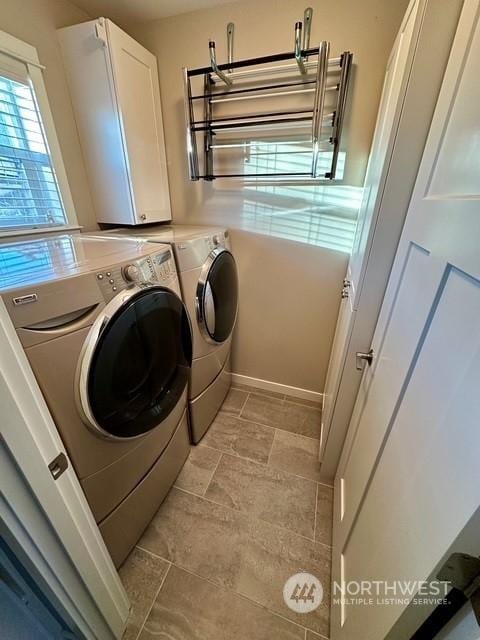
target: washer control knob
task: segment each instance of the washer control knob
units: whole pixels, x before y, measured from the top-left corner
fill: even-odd
[[[122,271],[123,271],[123,275],[126,281],[131,282],[133,282],[137,280],[139,276],[139,270],[137,266],[133,264],[132,264],[125,266]]]

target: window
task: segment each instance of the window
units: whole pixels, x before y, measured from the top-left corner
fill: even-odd
[[[34,48],[0,31],[0,235],[8,235],[13,232],[60,227],[77,223],[69,191],[43,83],[42,73]]]
[[[38,110],[34,98],[31,87],[25,84],[0,76],[0,227],[12,229],[26,227],[35,227],[66,224],[66,219],[55,175],[47,148]]]

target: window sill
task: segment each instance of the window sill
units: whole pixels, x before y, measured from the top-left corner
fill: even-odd
[[[0,243],[8,242],[10,239],[15,240],[19,240],[32,238],[36,236],[39,236],[55,234],[72,233],[79,232],[82,227],[78,225],[66,225],[59,227],[54,227],[31,229],[18,229],[7,231],[0,231]]]

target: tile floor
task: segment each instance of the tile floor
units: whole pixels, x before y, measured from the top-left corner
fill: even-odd
[[[121,569],[120,574],[133,605],[124,640],[152,640],[157,637],[172,640],[311,640],[329,637],[329,595],[331,552],[332,488],[320,483],[317,460],[321,410],[317,404],[269,392],[238,386],[232,388],[215,420],[200,445],[194,447],[174,486],[136,547]],[[325,597],[319,608],[310,614],[296,614],[285,605],[282,593],[286,579],[302,570],[316,575],[324,585]]]

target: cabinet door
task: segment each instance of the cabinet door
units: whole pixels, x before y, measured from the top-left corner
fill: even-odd
[[[108,39],[119,112],[123,134],[130,182],[137,224],[167,220],[171,220],[171,214],[160,98],[157,64],[156,57],[110,21],[106,21]]]

